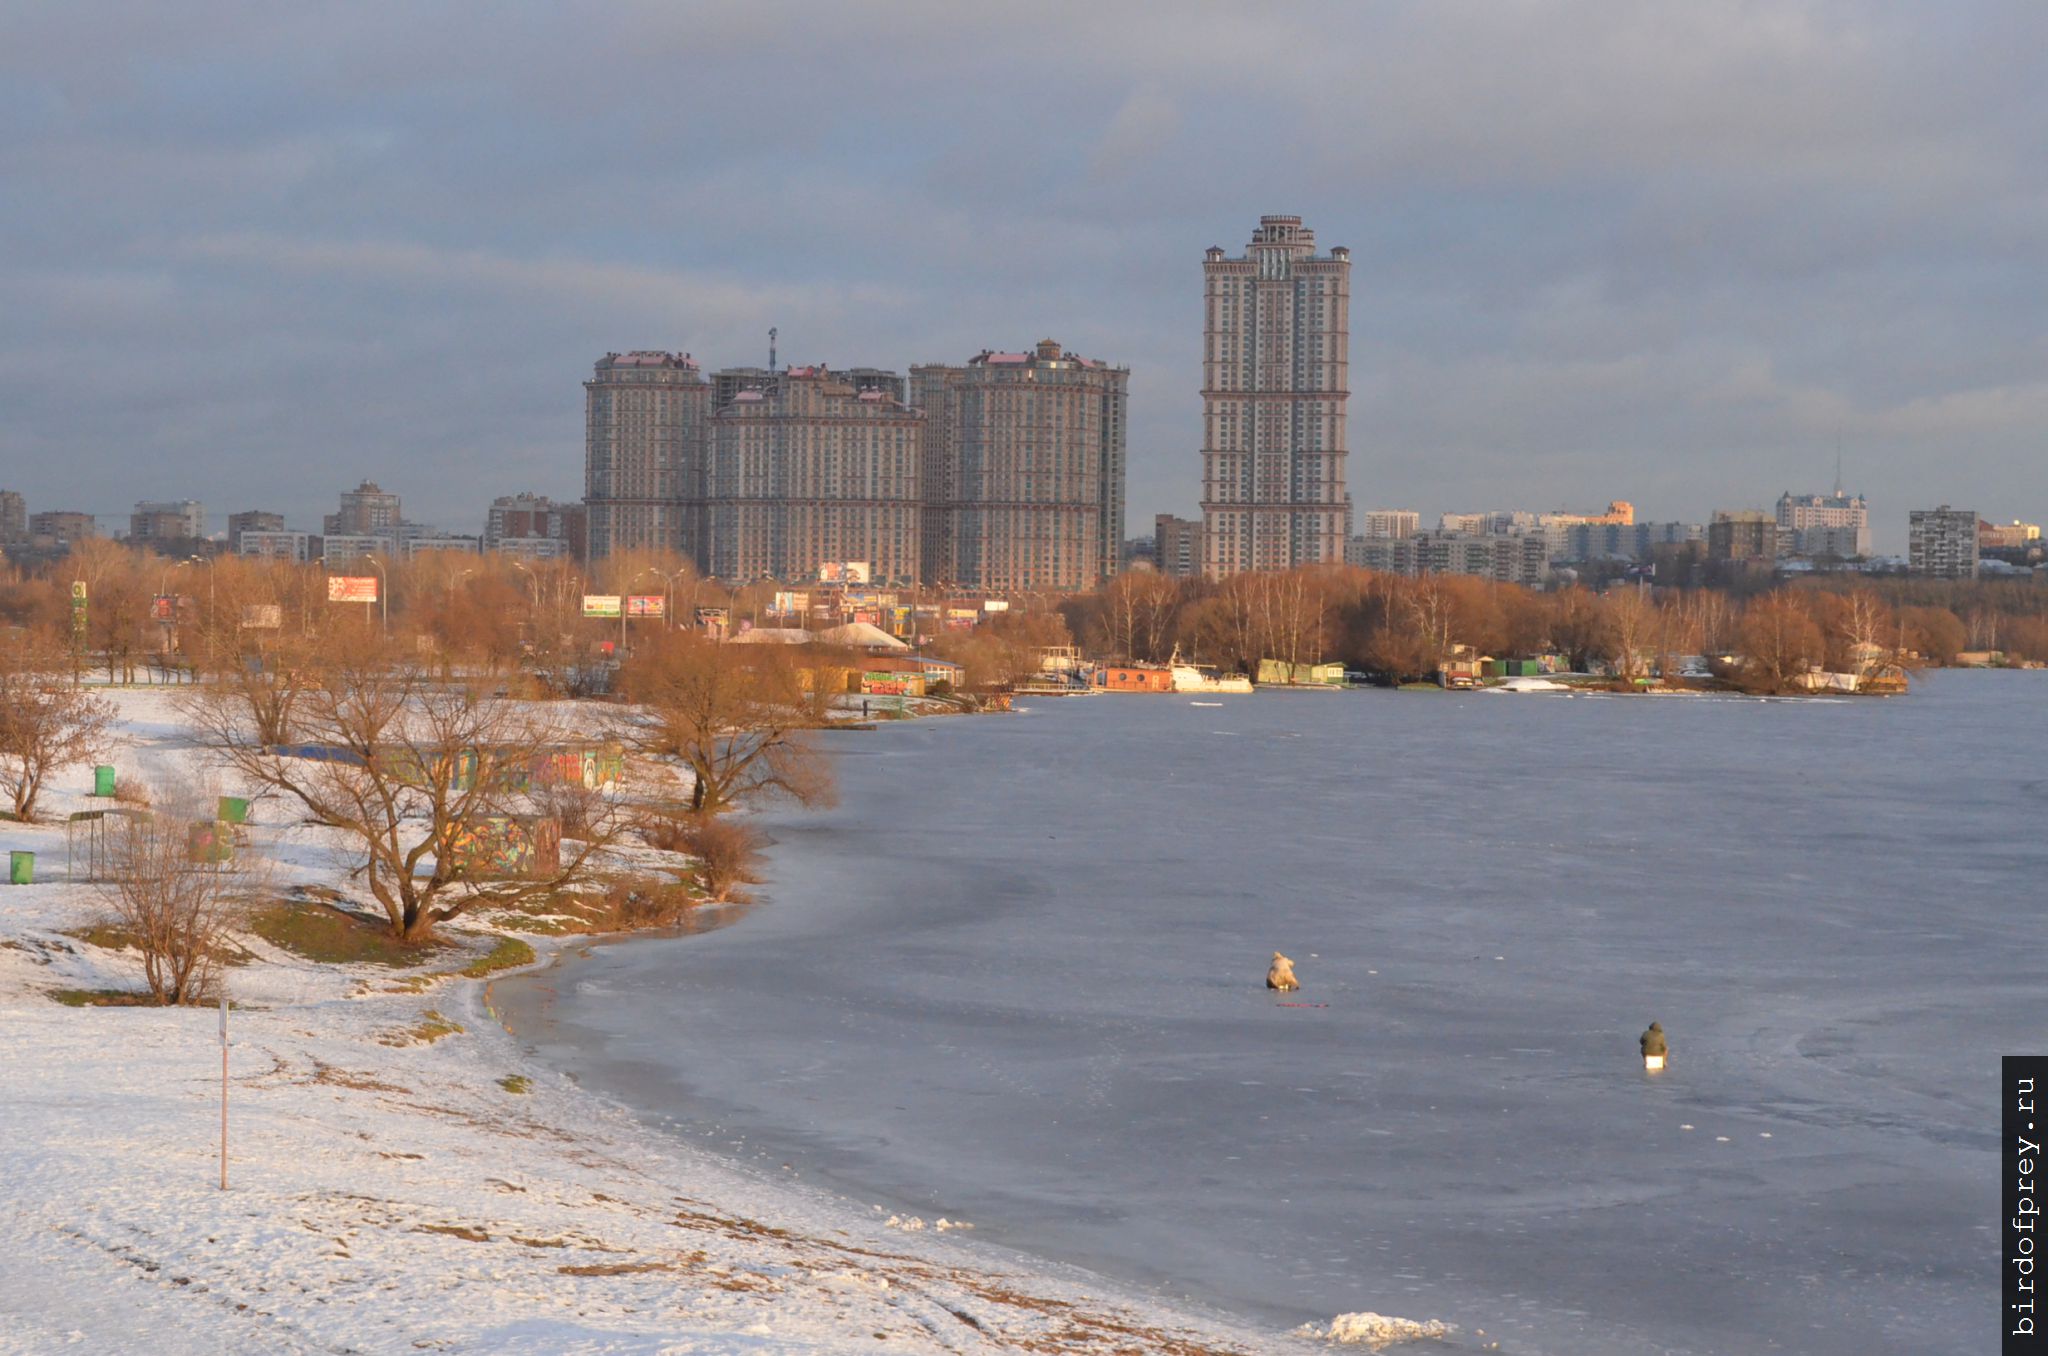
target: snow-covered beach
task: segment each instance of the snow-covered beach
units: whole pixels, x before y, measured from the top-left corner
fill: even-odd
[[[236,939],[250,957],[231,970],[229,1190],[218,1190],[220,1058],[214,1009],[63,1005],[53,992],[139,988],[134,953],[81,937],[106,915],[92,885],[64,883],[66,813],[89,804],[90,768],[71,767],[51,790],[37,825],[0,824],[0,847],[37,853],[37,882],[0,892],[0,1165],[8,1246],[0,1251],[0,1350],[372,1352],[1283,1351],[1322,1344],[1124,1297],[1085,1273],[1025,1263],[954,1231],[940,1232],[683,1145],[529,1059],[490,1014],[487,983],[459,973],[495,940],[460,924],[446,931],[461,946],[419,970],[312,962],[246,933]],[[121,719],[117,767],[202,784],[208,772],[181,732],[170,693],[115,691]],[[276,886],[349,887],[340,843],[264,803],[253,818],[252,845],[276,862]],[[531,938],[540,962],[578,938]]]

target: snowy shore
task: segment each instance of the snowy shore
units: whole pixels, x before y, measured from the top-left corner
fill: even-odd
[[[38,883],[0,891],[0,1173],[10,1188],[0,1209],[0,1352],[88,1351],[467,1352],[1271,1351],[1322,1349],[1301,1336],[1249,1331],[1216,1317],[1170,1313],[1078,1273],[1031,1265],[953,1234],[906,1230],[864,1205],[768,1179],[667,1138],[530,1061],[487,1009],[486,982],[457,975],[465,955],[436,960],[430,980],[377,964],[316,964],[250,934],[236,938],[251,959],[231,970],[230,1190],[218,1190],[220,1059],[214,1010],[61,1005],[53,991],[140,988],[135,954],[76,936],[105,917],[92,886],[64,884],[64,814],[88,805],[89,768],[70,769],[47,799],[38,825],[0,824],[0,847],[38,853]],[[121,692],[121,767],[198,780],[205,776],[163,693]],[[266,824],[260,806],[253,841],[278,864],[278,888],[317,884],[347,892],[346,864],[322,830]],[[449,934],[478,955],[495,939],[455,927]],[[566,940],[532,938],[542,963]]]

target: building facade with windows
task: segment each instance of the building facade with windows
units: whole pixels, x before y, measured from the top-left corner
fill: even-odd
[[[1867,506],[1863,495],[1847,496],[1838,489],[1831,495],[1783,493],[1776,506],[1776,523],[1787,535],[1786,544],[1793,555],[1850,558],[1868,556],[1870,547]]]
[[[143,501],[136,504],[130,517],[129,536],[132,541],[184,541],[205,539],[206,512],[202,503],[189,501]]]
[[[355,490],[340,493],[338,513],[324,516],[323,531],[330,534],[355,535],[396,534],[402,521],[400,497],[394,493],[383,491],[376,483],[365,480]]]
[[[917,581],[922,567],[921,478],[925,416],[875,383],[858,388],[839,373],[822,367],[791,367],[766,386],[741,389],[712,416],[704,497],[704,571],[726,581],[812,578],[825,562],[868,561],[876,583]],[[596,505],[592,505],[592,550],[596,551]]]
[[[910,369],[911,403],[925,412],[922,520],[924,577],[991,591],[1088,589],[1118,571],[1124,513],[1127,369],[1082,357],[1047,338],[1027,352],[984,351],[961,366],[923,365]]]
[[[1294,216],[1264,216],[1241,257],[1210,247],[1204,262],[1203,572],[1209,577],[1343,560],[1353,514],[1346,481],[1347,449],[1349,250],[1339,247],[1317,255],[1313,232]]]
[[[1939,578],[1973,578],[1977,576],[1980,557],[1978,529],[1979,518],[1974,510],[1957,510],[1943,504],[1939,508],[1909,511],[1909,568],[1913,574]]]
[[[587,552],[593,560],[631,549],[660,549],[701,557],[707,437],[713,390],[692,356],[655,350],[607,354],[597,362],[586,389],[585,503],[587,508]]]

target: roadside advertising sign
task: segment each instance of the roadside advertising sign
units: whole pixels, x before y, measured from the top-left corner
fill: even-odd
[[[175,621],[177,614],[177,599],[175,595],[160,594],[153,597],[151,607],[151,616],[153,620],[167,623]]]
[[[772,610],[780,614],[802,613],[809,607],[809,596],[806,592],[788,591],[778,591],[774,594]]]
[[[625,597],[626,612],[629,617],[640,618],[659,618],[665,615],[665,598],[661,595],[635,595]]]
[[[1010,605],[1007,600],[995,599],[988,599],[983,602],[983,609],[988,613],[1006,612]]]
[[[277,604],[244,605],[241,611],[241,627],[245,629],[279,629],[281,625],[281,606]]]
[[[621,615],[622,599],[620,595],[582,595],[582,615],[587,618],[616,618]]]
[[[871,561],[834,561],[821,563],[819,567],[819,581],[829,583],[870,583],[872,578]]]
[[[336,576],[328,576],[328,601],[338,603],[373,603],[378,601],[379,576]]]

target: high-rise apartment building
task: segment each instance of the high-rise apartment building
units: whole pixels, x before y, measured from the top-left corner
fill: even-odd
[[[29,515],[29,534],[32,539],[47,539],[53,544],[67,546],[97,536],[95,519],[91,514],[75,511],[45,511]]]
[[[1779,533],[1775,516],[1758,510],[1716,510],[1707,528],[1708,555],[1711,560],[1723,562],[1774,561],[1779,553]]]
[[[25,541],[28,536],[28,517],[24,495],[16,491],[0,490],[0,543],[16,543]]]
[[[286,531],[285,515],[263,511],[250,510],[229,515],[227,521],[227,547],[230,553],[241,554],[243,536],[250,532],[281,533]]]
[[[1776,524],[1789,535],[1788,546],[1793,553],[1804,556],[1860,557],[1869,555],[1870,543],[1866,502],[1863,496],[1847,496],[1838,487],[1833,494],[1781,495],[1776,506]]]
[[[1933,510],[1909,510],[1909,567],[1912,573],[1940,578],[1974,578],[1978,572],[1979,559],[1978,516],[1974,510],[1955,510],[1944,504]]]
[[[921,572],[920,480],[924,416],[872,381],[864,390],[823,367],[791,367],[763,386],[742,388],[712,416],[703,512],[704,568],[727,582],[812,577],[822,563],[868,561],[874,581],[915,581]],[[597,505],[592,503],[592,551],[596,552]]]
[[[666,549],[701,559],[708,422],[712,407],[712,388],[691,356],[655,350],[608,354],[596,363],[592,380],[586,382],[586,443],[585,494],[589,554],[593,559],[636,548]]]
[[[203,539],[205,534],[206,513],[200,501],[143,501],[136,504],[130,518],[129,537],[135,541],[178,541]]]
[[[324,534],[396,537],[402,520],[400,497],[396,494],[383,491],[376,483],[365,480],[354,490],[340,493],[338,513],[323,517]]]
[[[1410,537],[1420,530],[1420,516],[1417,510],[1372,509],[1360,514],[1358,535],[1367,538],[1382,539]]]
[[[1160,573],[1177,578],[1199,577],[1203,569],[1202,522],[1167,514],[1158,514],[1155,518],[1155,564]]]
[[[1204,438],[1204,572],[1214,578],[1242,571],[1342,561],[1352,518],[1345,477],[1350,251],[1341,247],[1316,255],[1313,232],[1292,216],[1264,216],[1243,256],[1229,258],[1219,246],[1208,249],[1205,262]]]
[[[923,490],[924,575],[995,592],[1026,589],[1082,590],[1116,573],[1120,563],[1124,509],[1127,369],[1080,357],[1047,338],[1028,352],[982,352],[962,366],[926,365],[911,368],[911,403],[925,412]]]

